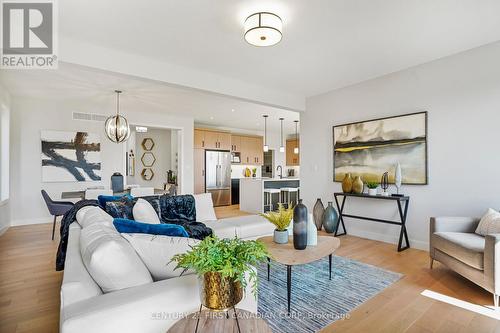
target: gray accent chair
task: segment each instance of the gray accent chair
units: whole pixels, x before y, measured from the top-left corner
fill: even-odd
[[[74,204],[75,203],[64,201],[53,201],[45,190],[41,190],[41,193],[44,200],[46,204],[50,214],[54,216],[52,234],[52,240],[54,240],[54,236],[55,230],[56,220],[58,216],[62,216],[71,209],[73,208]]]
[[[434,259],[445,265],[449,268],[485,289],[493,294],[495,307],[499,306],[500,284],[500,234],[491,234],[484,237],[475,233],[474,234],[480,219],[467,217],[432,217],[430,221],[430,268],[432,269]]]

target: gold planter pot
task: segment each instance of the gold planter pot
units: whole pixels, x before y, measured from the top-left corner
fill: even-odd
[[[241,301],[243,297],[243,287],[239,281],[234,281],[228,277],[224,278],[217,272],[208,272],[198,277],[199,281],[199,285],[200,299],[203,306],[211,310],[220,311],[224,311],[233,307]]]

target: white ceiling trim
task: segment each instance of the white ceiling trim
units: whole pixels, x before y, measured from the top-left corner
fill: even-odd
[[[246,83],[242,81],[176,65],[171,64],[153,59],[91,44],[60,36],[60,61],[99,69],[157,81],[168,84],[205,91],[265,105],[300,112],[305,111],[306,97],[299,95]]]

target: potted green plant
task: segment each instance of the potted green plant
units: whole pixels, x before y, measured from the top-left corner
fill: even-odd
[[[246,241],[238,238],[230,239],[221,239],[214,236],[209,236],[186,252],[174,255],[172,261],[178,263],[176,268],[184,268],[183,274],[187,269],[192,269],[198,274],[200,298],[202,305],[212,310],[226,310],[233,307],[240,302],[243,296],[243,290],[247,285],[246,274],[248,274],[248,281],[252,286],[252,292],[256,298],[257,293],[258,279],[254,266],[264,261],[270,256],[263,243],[256,241]]]
[[[273,238],[274,242],[280,244],[284,244],[288,242],[288,238],[289,236],[287,228],[288,228],[293,217],[293,207],[289,207],[286,210],[282,204],[278,204],[278,212],[270,211],[269,213],[259,214],[265,218],[275,226],[274,234]]]
[[[379,183],[377,182],[370,181],[366,183],[366,185],[368,188],[368,194],[371,195],[377,195],[377,188],[379,185]]]
[[[257,169],[258,168],[252,168],[252,177],[256,178],[254,177],[256,177]]]

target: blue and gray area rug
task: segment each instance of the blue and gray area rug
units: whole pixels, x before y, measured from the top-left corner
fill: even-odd
[[[286,266],[272,261],[270,281],[267,281],[267,264],[260,266],[258,270],[259,278],[259,289],[258,312],[269,324],[274,333],[289,333],[316,332],[337,320],[348,320],[349,312],[400,279],[402,275],[343,257],[335,256],[333,259],[332,280],[329,280],[329,273],[328,258],[309,264],[292,267],[292,287],[291,308],[290,315],[287,311]]]

